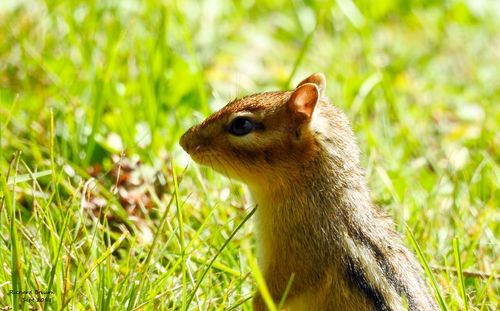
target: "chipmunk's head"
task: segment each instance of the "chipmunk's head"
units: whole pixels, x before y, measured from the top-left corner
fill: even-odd
[[[232,102],[210,116],[200,124],[192,127],[181,137],[180,144],[191,156],[198,163],[209,166],[227,176],[243,181],[249,185],[271,181],[279,182],[280,178],[297,173],[297,166],[301,163],[306,163],[315,148],[314,134],[317,130],[311,124],[315,114],[315,109],[321,101],[325,89],[326,81],[323,73],[316,73],[305,79],[293,91],[262,93],[245,97]]]

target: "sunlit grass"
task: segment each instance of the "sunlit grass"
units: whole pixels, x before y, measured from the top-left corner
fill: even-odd
[[[308,74],[322,70],[328,78],[327,93],[333,103],[346,111],[357,134],[374,200],[393,217],[408,246],[414,246],[448,310],[496,310],[500,304],[499,253],[500,69],[500,8],[496,1],[324,1],[176,1],[111,1],[61,2],[47,1],[1,1],[0,7],[0,307],[93,310],[228,310],[249,310],[258,275],[254,267],[252,226],[248,220],[253,208],[243,187],[191,162],[177,144],[181,133],[230,100],[253,92],[291,88]],[[111,157],[123,153],[125,158],[139,157],[143,163],[129,172]],[[133,187],[122,194],[117,186],[126,175]],[[10,290],[54,292],[49,294],[11,295]]]

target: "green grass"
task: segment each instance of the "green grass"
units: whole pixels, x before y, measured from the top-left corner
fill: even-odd
[[[392,216],[408,247],[413,245],[447,310],[496,310],[500,305],[499,248],[500,125],[500,7],[497,1],[434,0],[408,1],[397,0],[279,1],[30,1],[0,1],[0,309],[10,306],[16,310],[40,309],[101,310],[250,310],[255,283],[254,239],[249,218],[252,208],[244,187],[190,161],[177,144],[184,131],[233,98],[260,91],[290,88],[309,74],[321,70],[328,78],[327,93],[333,103],[346,111],[358,137],[374,200]],[[10,290],[54,292],[46,295],[10,295]],[[119,165],[111,156],[123,154]]]

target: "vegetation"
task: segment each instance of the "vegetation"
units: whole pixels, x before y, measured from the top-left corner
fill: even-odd
[[[435,0],[407,1],[398,0],[236,1],[222,0],[154,1],[25,1],[0,1],[0,309],[143,310],[250,310],[256,275],[253,238],[250,217],[252,206],[244,187],[205,168],[194,165],[177,144],[184,131],[233,98],[260,91],[290,88],[312,72],[321,71],[327,75],[329,97],[349,115],[361,146],[368,179],[375,201],[393,217],[408,246],[418,250],[420,261],[426,262],[429,282],[434,281],[444,310],[499,310],[500,156],[500,6],[497,1]]]

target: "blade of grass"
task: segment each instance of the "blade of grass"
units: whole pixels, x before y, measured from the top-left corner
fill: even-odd
[[[432,271],[428,264],[426,259],[424,255],[413,234],[408,226],[406,225],[407,234],[422,265],[427,276],[430,281],[435,293],[442,311],[447,311],[448,308],[441,294],[439,287]]]
[[[284,292],[278,305],[278,310],[282,310],[283,307],[289,292],[293,283],[295,277],[295,273],[292,273],[292,274],[288,282]]]
[[[174,197],[177,209],[177,217],[179,229],[179,242],[181,250],[181,260],[182,280],[182,310],[186,310],[186,306],[187,299],[186,294],[187,294],[186,290],[187,286],[186,263],[185,261],[186,257],[186,250],[184,242],[185,237],[184,236],[184,225],[183,214],[179,200],[179,192],[176,172],[174,159],[172,157],[171,164],[172,173],[172,177],[174,184]]]
[[[12,191],[12,197],[9,196],[9,190],[4,178],[2,179],[5,196],[7,197],[6,201],[11,213],[10,225],[11,257],[11,275],[12,289],[15,291],[22,291],[22,265],[20,261],[18,256],[19,252],[18,245],[16,221],[16,191],[15,178],[17,173],[20,157],[20,152],[16,152],[13,157],[11,164],[9,168],[9,173],[13,164],[14,166],[14,183]],[[13,310],[17,311],[19,307],[18,301],[15,300],[20,295],[11,295],[12,299]]]
[[[459,242],[457,237],[454,237],[453,242],[454,256],[456,268],[459,281],[459,289],[463,302],[465,311],[468,311],[468,299],[466,295],[465,288],[464,276],[463,274],[460,255]]]
[[[71,210],[68,206],[67,210],[60,233],[59,234],[59,243],[51,266],[51,270],[49,274],[49,283],[47,287],[47,291],[51,291],[54,281],[54,280],[58,281],[56,278],[57,267],[59,263],[60,255],[64,247],[64,243],[68,225],[70,219],[72,214]],[[63,302],[64,304],[64,299]]]
[[[247,257],[248,263],[251,269],[259,291],[267,307],[271,311],[276,311],[278,310],[273,300],[261,271],[257,264],[255,259],[250,250],[248,243],[245,243],[242,248],[245,255]]]
[[[224,309],[227,311],[235,310],[246,302],[252,299],[252,296],[247,296],[249,297],[246,297],[237,302],[232,306],[228,309]]]
[[[221,271],[235,277],[239,277],[241,274],[241,272],[235,269],[230,268],[230,267],[220,263],[216,262],[213,263],[213,268]],[[203,264],[207,262],[208,261],[204,258],[199,257],[195,256],[191,256],[192,260],[200,264]]]
[[[304,58],[313,40],[314,36],[315,33],[319,23],[319,21],[318,20],[314,28],[306,37],[303,44],[301,49],[295,61],[291,72],[288,78],[283,86],[284,88],[288,88],[291,86],[291,82],[296,73]]]
[[[203,273],[194,288],[192,292],[187,301],[187,307],[190,304],[202,282],[208,272],[218,257],[233,238],[236,234],[241,228],[252,216],[255,212],[257,208],[258,207],[254,207],[237,226],[223,244],[206,267]]]
[[[164,226],[166,222],[167,216],[171,206],[174,201],[174,196],[172,196],[168,203],[166,207],[163,215],[160,221],[160,224],[154,236],[151,246],[145,259],[142,264],[143,269],[142,273],[142,277],[140,283],[136,286],[135,284],[131,291],[129,297],[129,301],[127,310],[132,310],[136,307],[135,304],[135,298],[142,288],[146,278],[152,256],[158,239],[161,235]]]
[[[58,180],[59,178],[56,173],[56,166],[54,149],[55,145],[55,135],[54,114],[52,109],[50,112],[50,160],[52,175],[52,180],[53,192],[54,192],[57,204],[60,208],[61,204],[61,199],[59,193]]]
[[[5,118],[2,123],[2,127],[0,129],[0,134],[4,132],[7,128],[8,124],[9,124],[13,114],[13,112],[19,99],[19,92],[14,98],[14,99]],[[1,145],[1,137],[0,139],[0,147]]]
[[[489,289],[491,284],[495,278],[495,274],[493,273],[492,273],[486,282],[483,287],[483,289],[477,297],[477,301],[481,301],[481,309],[479,310],[484,310],[484,309],[486,306],[486,299],[488,295],[487,294],[488,289]]]
[[[491,275],[488,279],[484,285],[483,289],[479,295],[477,297],[478,301],[481,301],[481,304],[480,311],[486,310],[484,309],[488,306],[486,306],[487,294],[487,292],[490,287],[490,286],[494,279],[494,274],[491,274]]]
[[[130,231],[124,231],[121,235],[117,241],[110,246],[112,247],[107,248],[106,252],[99,258],[97,260],[87,272],[80,278],[73,291],[66,300],[63,305],[61,309],[64,309],[67,305],[74,297],[78,291],[83,285],[86,280],[101,263],[107,258],[120,246],[124,239],[128,237]]]
[[[31,180],[37,179],[41,177],[47,176],[52,174],[52,170],[46,170],[38,172],[27,174],[20,175],[15,177],[15,181],[14,180],[14,177],[10,177],[7,182],[7,185],[13,185],[14,183],[15,182],[17,184],[28,181],[33,181]]]

